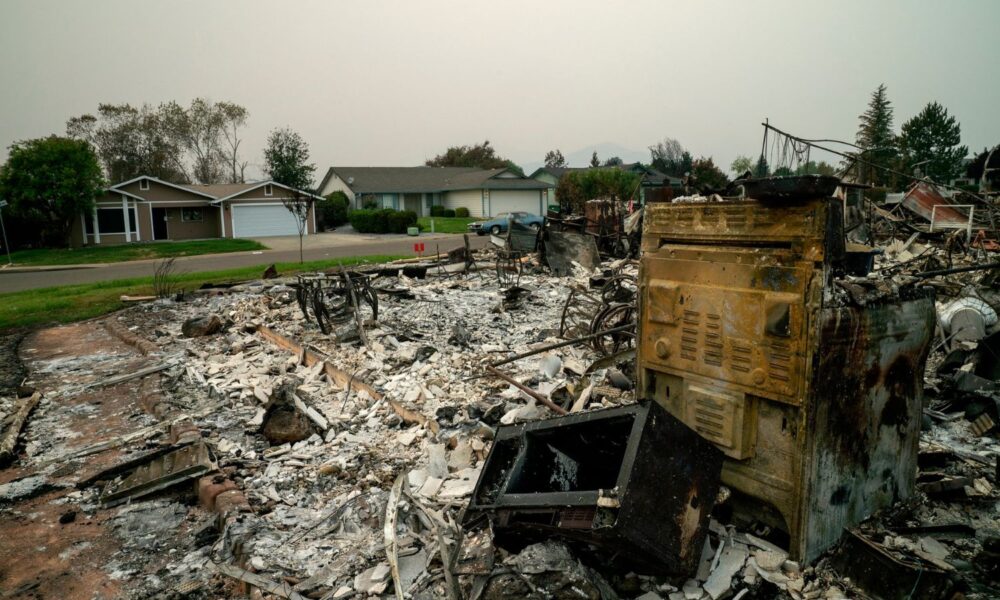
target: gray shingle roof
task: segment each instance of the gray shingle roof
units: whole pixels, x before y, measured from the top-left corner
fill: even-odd
[[[475,189],[543,189],[549,187],[546,183],[526,178],[495,177],[507,169],[482,169],[471,167],[331,167],[320,186],[321,190],[333,175],[337,175],[356,193],[420,193]]]

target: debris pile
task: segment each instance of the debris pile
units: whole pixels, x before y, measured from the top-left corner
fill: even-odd
[[[731,259],[751,246],[746,239],[723,251],[702,239],[660,236],[642,251],[691,262],[660,271],[630,259],[597,261],[592,242],[565,225],[533,233],[538,251],[508,237],[486,250],[449,253],[451,262],[421,261],[212,287],[178,298],[136,304],[107,318],[115,325],[80,324],[32,334],[20,351],[40,392],[13,441],[14,464],[0,480],[0,528],[47,518],[46,526],[100,525],[118,541],[110,548],[90,539],[60,550],[67,558],[91,551],[93,565],[133,597],[432,598],[567,598],[669,600],[896,598],[996,598],[1000,576],[1000,442],[1000,304],[992,246],[921,228],[898,236],[908,219],[873,210],[867,247],[773,238],[747,261]],[[769,221],[730,199],[688,198],[663,206],[700,212],[701,236],[713,218],[735,226]],[[601,248],[632,240],[639,220],[596,206],[588,208],[624,224],[599,231]],[[831,451],[785,477],[782,460],[810,452],[807,441]],[[1,441],[26,397],[0,399]],[[741,318],[716,333],[710,302]],[[789,383],[808,372],[833,373],[809,390]],[[821,437],[806,425],[815,422],[838,424],[840,436]],[[714,277],[728,277],[729,290],[754,290],[744,297],[711,286]],[[791,357],[809,355],[809,368],[798,373]],[[793,345],[808,322],[819,334]],[[787,525],[791,513],[824,519]],[[48,351],[59,337],[73,340],[72,348]],[[742,385],[738,403],[720,381]],[[667,221],[645,214],[647,232]],[[929,357],[919,351],[923,334],[931,340]],[[801,296],[812,303],[807,316],[796,303]],[[751,324],[768,336],[754,342]]]

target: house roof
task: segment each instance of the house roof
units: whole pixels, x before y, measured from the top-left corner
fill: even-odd
[[[470,189],[546,189],[550,184],[527,178],[517,177],[497,177],[508,170],[503,168],[491,169],[481,169],[473,167],[422,167],[331,167],[320,185],[320,191],[324,188],[329,180],[335,175],[345,182],[355,193],[420,193],[463,190]]]
[[[270,180],[245,183],[219,184],[176,184],[168,182],[149,176],[140,176],[114,185],[108,188],[109,192],[125,194],[136,199],[146,201],[141,196],[124,191],[123,187],[142,179],[147,179],[156,183],[177,189],[187,191],[207,199],[213,203],[219,202],[261,187],[268,184],[285,189],[293,189],[288,186],[283,185]],[[311,193],[303,192],[308,196],[317,199],[323,199]]]
[[[259,183],[255,182],[253,183],[215,184],[181,184],[182,187],[192,191],[206,194],[216,198],[220,198],[247,191],[259,185]]]
[[[659,187],[665,185],[671,185],[678,186],[682,185],[682,179],[671,176],[637,162],[635,163],[626,163],[621,165],[577,168],[571,167],[542,167],[533,172],[531,178],[542,172],[547,173],[559,179],[568,172],[579,171],[585,171],[593,169],[600,169],[615,168],[637,173],[642,175],[642,184],[646,186],[652,186]]]

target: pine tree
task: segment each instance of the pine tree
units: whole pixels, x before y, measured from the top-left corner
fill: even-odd
[[[961,127],[954,117],[949,115],[947,110],[937,102],[930,102],[920,113],[903,124],[900,137],[900,148],[905,172],[912,173],[919,168],[920,173],[937,182],[947,183],[961,174],[963,169],[963,162],[968,153],[967,147],[961,145]]]
[[[857,164],[859,182],[883,186],[891,183],[892,176],[884,170],[874,167],[866,163],[871,163],[891,168],[896,162],[898,154],[896,137],[893,131],[893,109],[887,95],[887,87],[882,83],[872,94],[867,110],[859,117],[860,123],[856,138],[856,144],[861,147],[860,158],[866,162]]]
[[[590,166],[595,168],[600,166],[600,161],[597,154],[596,150],[595,150],[592,155],[591,161],[590,162]]]

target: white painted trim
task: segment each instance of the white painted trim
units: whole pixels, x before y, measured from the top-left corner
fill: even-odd
[[[211,207],[214,203],[210,201],[203,201],[196,199],[190,200],[142,200],[150,205],[173,204],[184,204],[202,207]],[[197,203],[202,202],[202,205]]]
[[[120,191],[118,188],[126,186],[141,179],[146,179],[169,187],[215,200],[215,196],[194,190],[175,184],[163,181],[157,178],[143,175],[124,182],[119,183],[109,188],[116,191]]]
[[[108,193],[122,194],[139,201],[146,201],[146,199],[123,190],[118,190],[113,188],[109,188],[105,191]]]
[[[142,191],[147,191],[150,189],[149,180],[144,178],[139,180],[139,190]],[[145,184],[145,187],[143,187],[143,184]]]
[[[151,229],[151,239],[156,242],[155,231],[155,223],[153,217],[153,207],[149,204],[149,212],[150,220],[149,218]]]
[[[121,205],[124,222],[123,221],[125,239],[126,243],[131,242],[131,229],[130,216],[127,197],[122,194],[121,201]]]
[[[309,207],[311,211],[312,215],[313,233],[317,234],[319,233],[317,227],[316,220],[316,216],[315,203],[311,203],[313,204]],[[305,235],[308,235],[308,226],[305,231]]]
[[[100,244],[100,232],[99,225],[97,217],[97,209],[96,204],[92,212],[93,228],[94,232],[95,244]]]
[[[303,190],[296,190],[285,185],[271,181],[263,181],[254,186],[227,196],[215,199],[212,203],[218,203],[255,190],[267,185],[276,186],[287,190],[299,192],[317,200],[322,200],[322,197],[310,193]],[[274,196],[268,196],[268,198],[272,198]]]
[[[83,244],[87,244],[88,234],[86,230],[86,225],[85,221],[87,217],[86,214],[81,211],[81,220],[82,238]]]
[[[263,192],[265,197],[268,197],[273,196],[273,184],[268,183],[263,186]]]
[[[219,204],[220,217],[221,237],[226,238],[225,211],[223,204]]]

